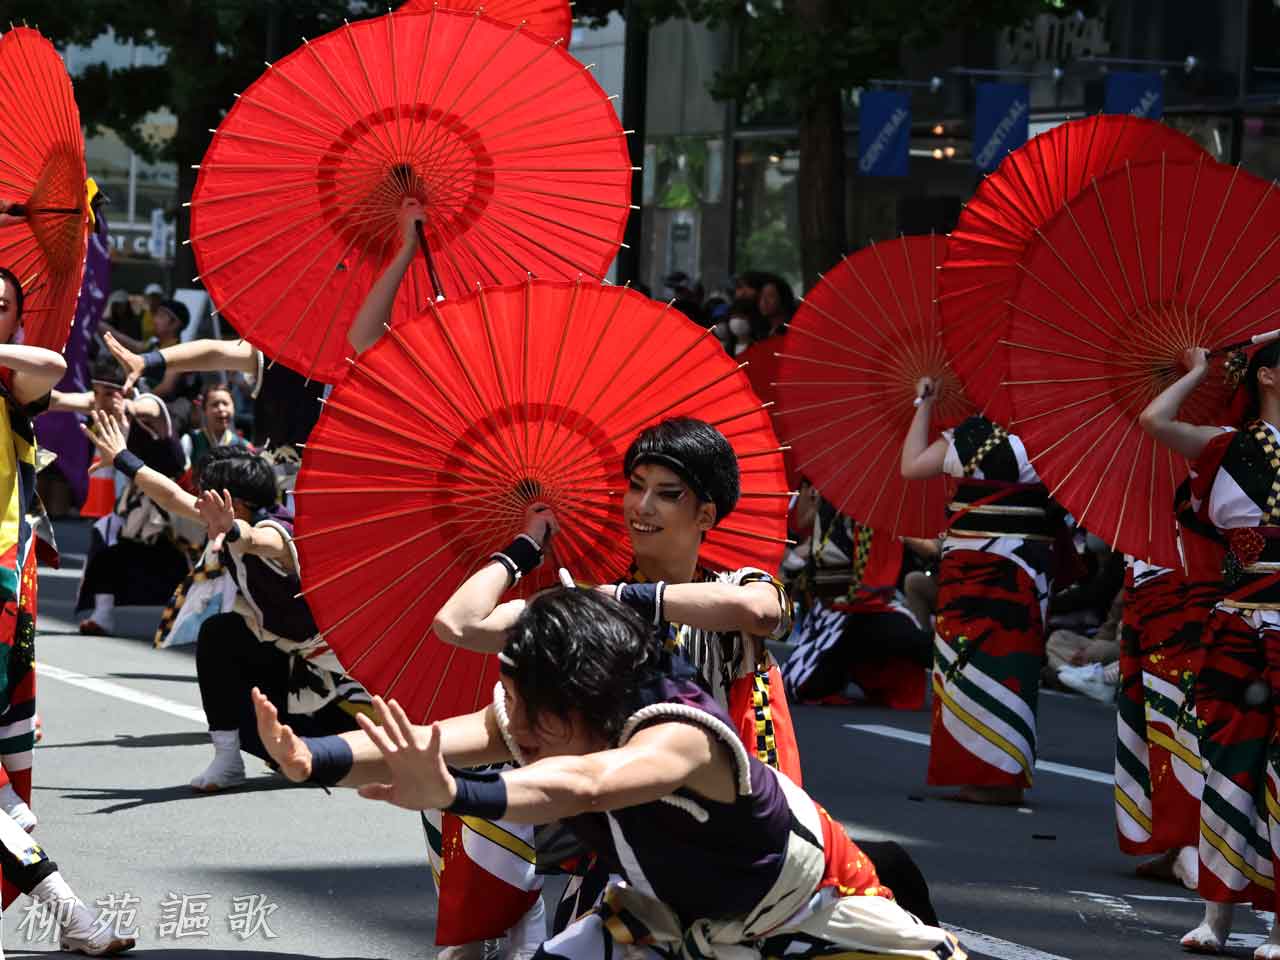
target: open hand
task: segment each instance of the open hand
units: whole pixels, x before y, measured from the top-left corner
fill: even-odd
[[[121,391],[127,396],[144,370],[144,362],[140,355],[129,350],[121,344],[111,332],[107,331],[103,336],[104,341],[112,354],[121,365],[127,375]]]
[[[89,423],[80,425],[82,432],[93,442],[103,463],[108,464],[114,461],[116,455],[126,449],[127,443],[123,430],[124,422],[113,417],[104,410],[94,410],[89,415]]]
[[[373,703],[381,722],[380,727],[363,714],[357,716],[358,723],[381,753],[391,772],[391,783],[368,784],[359,788],[360,795],[368,799],[380,800],[411,810],[442,809],[450,805],[456,796],[456,785],[443,759],[439,727],[434,724],[428,727],[413,726],[397,700],[386,702],[380,697],[373,697]]]
[[[251,699],[255,710],[259,735],[268,754],[288,779],[295,782],[305,782],[311,775],[312,757],[310,750],[289,726],[280,722],[276,708],[255,686],[251,692]]]
[[[197,511],[206,525],[211,538],[226,534],[236,522],[233,500],[227,490],[220,491],[205,491],[198,499],[195,506]]]

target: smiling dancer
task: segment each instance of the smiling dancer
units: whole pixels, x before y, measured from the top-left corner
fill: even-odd
[[[1194,462],[1192,488],[1199,516],[1213,525],[1227,542],[1224,594],[1204,624],[1201,662],[1194,691],[1205,779],[1199,810],[1199,893],[1207,901],[1204,922],[1182,938],[1183,947],[1200,952],[1219,952],[1227,941],[1235,902],[1251,902],[1257,910],[1276,911],[1276,869],[1280,862],[1280,752],[1277,748],[1280,696],[1280,482],[1280,340],[1259,348],[1248,363],[1241,386],[1247,393],[1248,407],[1239,429],[1195,425],[1178,420],[1177,413],[1209,371],[1208,353],[1201,348],[1187,351],[1183,359],[1187,372],[1156,397],[1141,414],[1141,427],[1163,445]],[[1256,960],[1280,960],[1280,927],[1273,925],[1269,939],[1254,952]]]
[[[843,950],[845,955],[962,960],[965,953],[951,934],[921,922],[896,904],[869,860],[822,808],[785,776],[751,756],[691,665],[653,634],[652,621],[596,592],[556,589],[520,609],[501,654],[502,676],[492,707],[428,727],[413,727],[396,702],[375,701],[383,727],[362,719],[362,733],[307,741],[279,723],[267,699],[256,696],[261,736],[287,777],[361,788],[361,795],[412,809],[445,808],[458,813],[536,824],[562,819],[614,877],[599,904],[542,946],[538,958],[602,958],[623,947],[626,956],[651,958],[754,954],[806,957]],[[471,609],[496,608],[510,581],[501,561],[481,569],[454,598]],[[471,775],[448,767],[506,760],[520,762],[518,770]]]

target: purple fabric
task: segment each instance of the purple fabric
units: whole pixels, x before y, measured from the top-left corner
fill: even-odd
[[[95,335],[108,292],[110,271],[110,260],[107,244],[95,233],[90,236],[84,276],[73,325],[64,352],[67,365],[66,373],[55,389],[64,392],[81,392],[89,389],[89,348]],[[80,431],[80,418],[73,413],[54,412],[44,414],[36,419],[36,432],[39,445],[57,454],[56,465],[65,477],[75,502],[82,505],[87,493],[92,446]]]

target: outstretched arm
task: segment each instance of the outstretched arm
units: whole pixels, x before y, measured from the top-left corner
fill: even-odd
[[[446,761],[458,767],[480,766],[510,760],[511,755],[500,733],[494,711],[492,706],[471,714],[447,719],[436,724],[441,736],[442,751]],[[269,754],[288,778],[296,782],[306,781],[312,774],[312,753],[306,742],[280,721],[274,705],[256,688],[251,692],[260,736]],[[381,751],[363,729],[335,736],[345,742],[351,751],[353,761],[350,771],[339,781],[338,786],[353,787],[390,781],[392,772]],[[389,705],[376,696],[373,703],[380,717],[389,711],[399,717],[405,729],[423,732],[430,728],[411,725],[399,704],[394,701]]]
[[[172,480],[157,471],[143,465],[134,474],[132,478],[137,487],[163,509],[172,514],[178,514],[197,521],[203,520],[196,506],[197,500]],[[89,424],[81,424],[81,429],[96,447],[100,458],[104,464],[113,464],[117,456],[128,448],[121,424],[102,410],[94,410],[89,413]]]
[[[526,602],[520,599],[499,603],[502,596],[511,585],[511,578],[507,567],[494,560],[476,572],[442,605],[433,622],[433,632],[445,643],[484,653],[499,653],[505,644],[507,634],[523,610]],[[547,537],[557,529],[555,518],[545,504],[533,504],[526,513],[526,534],[541,547]]]
[[[50,393],[66,371],[66,363],[61,354],[43,348],[10,343],[0,345],[0,366],[14,371],[12,395],[18,403],[24,405],[39,400]]]
[[[758,581],[739,585],[713,582],[703,583],[669,584],[664,587],[662,602],[664,620],[700,629],[718,632],[741,632],[754,637],[770,637],[778,630],[786,614],[779,589],[770,582]],[[612,597],[615,587],[608,585],[600,588]]]
[[[247,341],[231,341],[204,339],[173,345],[157,351],[164,360],[164,383],[174,383],[178,375],[185,373],[230,370],[253,374],[257,372],[260,360],[258,350]],[[113,355],[126,371],[127,376],[124,388],[126,393],[147,370],[145,354],[136,353],[125,347],[112,333],[105,333],[104,340]]]
[[[717,749],[706,730],[684,723],[663,723],[640,731],[623,747],[582,755],[550,757],[490,779],[488,799],[502,808],[486,814],[517,823],[540,824],[589,812],[602,812],[655,801],[686,785],[715,801],[730,802],[737,791],[727,764],[717,765]],[[427,728],[406,726],[402,721],[403,711],[380,709],[381,729],[364,716],[359,718],[362,729],[382,753],[391,775],[387,782],[367,784],[360,789],[360,795],[410,809],[444,809],[453,806],[460,796],[459,784],[446,765],[444,735],[438,724]]]
[[[947,443],[943,438],[929,444],[929,432],[932,409],[936,394],[936,386],[930,378],[926,377],[920,380],[917,386],[917,409],[909,428],[903,447],[900,467],[902,476],[907,479],[927,479],[942,474],[947,450]]]
[[[395,297],[419,247],[416,224],[423,222],[425,217],[421,204],[414,198],[405,198],[402,202],[399,218],[402,243],[391,262],[370,289],[359,309],[348,331],[347,339],[358,354],[373,346],[382,335],[386,326],[390,325]]]
[[[1193,348],[1184,352],[1183,361],[1188,371],[1153,399],[1139,416],[1139,423],[1143,430],[1163,445],[1190,459],[1195,459],[1202,453],[1205,447],[1220,431],[1216,427],[1190,424],[1176,419],[1179,410],[1208,372],[1208,352],[1202,348]]]

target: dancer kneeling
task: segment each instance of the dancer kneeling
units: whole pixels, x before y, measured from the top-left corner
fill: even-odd
[[[258,736],[249,693],[255,686],[264,691],[298,729],[317,735],[356,730],[355,713],[368,709],[368,696],[358,683],[345,675],[337,658],[324,642],[300,593],[298,563],[292,540],[292,515],[277,504],[276,478],[269,462],[239,447],[217,447],[208,454],[200,470],[201,497],[195,498],[170,479],[142,465],[128,454],[118,422],[98,411],[90,435],[101,453],[166,511],[204,522],[209,532],[211,549],[220,552],[221,567],[229,572],[237,590],[232,610],[209,617],[201,626],[197,646],[197,675],[215,754],[207,769],[190,782],[195,790],[214,791],[238,785],[246,779],[241,750],[268,760]]]
[[[613,879],[595,908],[545,944],[538,956],[609,957],[615,944],[645,944],[709,957],[717,947],[743,946],[771,957],[825,945],[893,957],[960,958],[966,956],[952,934],[923,924],[896,904],[869,862],[834,820],[789,779],[748,754],[720,705],[701,686],[687,660],[667,653],[643,618],[602,594],[558,589],[534,599],[519,616],[501,656],[503,676],[492,707],[428,727],[412,727],[397,702],[375,701],[383,726],[361,719],[361,733],[307,740],[279,721],[275,707],[259,693],[254,694],[261,738],[287,777],[327,784],[362,785],[361,795],[412,809],[444,808],[457,813],[539,824],[561,818],[612,871]],[[445,765],[471,766],[513,758],[521,767],[498,774],[465,774]]]

